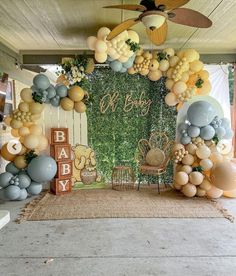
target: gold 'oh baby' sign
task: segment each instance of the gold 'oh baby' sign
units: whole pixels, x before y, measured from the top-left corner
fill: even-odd
[[[145,97],[146,95],[144,91],[142,91],[139,97],[140,98],[134,98],[134,93],[128,94],[127,94],[124,99],[119,93],[119,92],[108,93],[103,96],[100,101],[100,112],[104,114],[110,109],[113,112],[115,112],[117,108],[118,104],[119,104],[123,102],[123,111],[126,113],[130,112],[135,109],[140,110],[140,115],[145,117],[148,113],[150,109],[151,103],[152,105],[152,100]]]

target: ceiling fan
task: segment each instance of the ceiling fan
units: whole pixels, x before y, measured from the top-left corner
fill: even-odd
[[[188,3],[191,0],[142,0],[139,5],[128,5],[130,4],[107,6],[103,8],[111,8],[142,12],[137,18],[129,19],[124,21],[120,24],[115,27],[108,36],[106,40],[111,40],[122,32],[137,24],[138,23],[142,22],[146,28],[146,31],[149,38],[155,45],[159,45],[163,44],[166,39],[168,26],[167,24],[167,20],[178,24],[185,25],[193,27],[202,28],[207,28],[212,25],[212,21],[201,13],[191,9],[183,8],[178,8]]]

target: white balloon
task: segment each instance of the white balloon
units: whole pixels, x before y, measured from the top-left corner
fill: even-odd
[[[97,40],[97,38],[93,36],[89,36],[87,39],[87,44],[90,50],[95,50],[95,44]]]
[[[97,38],[103,40],[106,38],[111,31],[110,29],[106,27],[103,27],[99,29],[97,33]]]

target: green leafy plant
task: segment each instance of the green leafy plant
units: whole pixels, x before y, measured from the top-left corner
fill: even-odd
[[[204,80],[200,78],[197,78],[199,79],[195,82],[195,86],[198,88],[202,88],[202,86],[204,82]]]
[[[199,172],[203,172],[203,170],[202,166],[196,166],[198,167],[193,167],[193,171]]]
[[[134,52],[135,52],[140,49],[140,47],[138,43],[134,42],[130,39],[128,39],[127,41],[126,39],[126,44],[130,46],[130,50]]]
[[[169,57],[167,53],[165,52],[161,52],[157,53],[157,59],[159,63],[161,60],[168,60]]]
[[[25,161],[27,162],[28,165],[30,163],[32,159],[36,158],[38,156],[35,152],[34,150],[30,150],[30,151],[26,153],[24,157],[25,157]]]
[[[43,95],[38,94],[37,92],[33,92],[32,95],[32,97],[34,101],[40,103],[41,105],[44,101],[43,100]]]
[[[216,146],[218,144],[220,140],[218,136],[216,135],[215,135],[212,140],[213,140],[213,141],[215,144]]]

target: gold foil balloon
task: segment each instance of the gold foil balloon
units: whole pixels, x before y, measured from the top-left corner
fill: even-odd
[[[226,162],[219,163],[214,166],[211,172],[211,180],[213,185],[219,189],[228,191],[236,189],[236,164],[228,161],[224,161]]]
[[[181,190],[182,193],[187,197],[194,197],[196,195],[197,189],[195,185],[189,183],[185,185],[184,185],[182,189]]]

